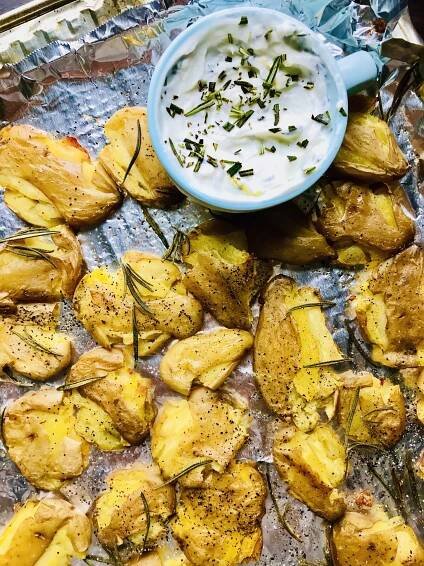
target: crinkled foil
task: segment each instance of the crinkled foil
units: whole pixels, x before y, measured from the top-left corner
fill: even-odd
[[[102,126],[115,110],[123,106],[145,104],[151,74],[161,54],[176,35],[198,17],[222,8],[241,4],[267,6],[293,15],[324,35],[336,56],[361,48],[377,51],[383,39],[388,39],[399,17],[402,4],[399,0],[363,0],[359,3],[348,0],[262,0],[243,2],[239,0],[208,0],[177,6],[157,1],[125,12],[76,42],[56,42],[38,50],[16,65],[0,69],[0,121],[4,125],[12,121],[28,123],[60,135],[76,136],[95,156],[105,142]],[[323,522],[300,503],[290,498],[275,472],[271,472],[275,493],[282,508],[289,501],[288,519],[303,539],[299,543],[280,527],[269,497],[263,523],[264,543],[260,565],[291,566],[302,560],[323,561]],[[121,208],[99,226],[80,233],[79,237],[88,268],[117,261],[126,250],[137,249],[162,254],[164,250],[161,243],[145,221],[139,204],[128,197]],[[368,369],[375,375],[400,381],[399,374],[391,370],[370,366],[356,348],[347,332],[344,307],[356,271],[323,266],[292,269],[285,265],[277,269],[299,281],[319,288],[324,298],[336,302],[335,306],[327,310],[329,323],[335,338],[345,354],[352,355],[356,369]],[[423,176],[419,164],[423,157],[423,105],[416,93],[409,91],[391,124],[412,167],[403,182],[417,215],[417,242],[423,239]],[[424,444],[414,421],[414,406],[409,402],[407,431],[398,446],[388,455],[365,450],[352,453],[347,489],[369,488],[395,513],[393,502],[383,488],[367,470],[366,464],[372,461],[384,476],[388,476],[392,466],[401,465],[405,446],[417,457]],[[271,463],[270,438],[275,418],[267,411],[254,384],[251,358],[247,357],[227,382],[227,387],[236,389],[248,399],[254,419],[251,436],[239,457]],[[93,448],[89,469],[62,490],[67,497],[87,508],[104,485],[105,475],[113,469],[135,460],[149,461],[149,441],[142,445],[116,453],[102,453]],[[34,491],[2,451],[0,459],[1,523],[10,516],[14,503],[21,501]],[[186,231],[208,217],[209,211],[187,202],[172,210],[151,212],[170,241],[176,228]],[[73,337],[77,355],[95,344],[75,318],[70,304],[63,304],[61,326]],[[159,404],[172,393],[158,381],[158,355],[139,362],[138,367],[156,380]],[[23,223],[1,202],[0,207],[0,235],[10,234]],[[3,385],[0,394],[2,405],[22,394],[22,390]],[[390,106],[397,80],[382,90],[383,106]],[[212,326],[216,323],[208,316],[206,326]],[[260,308],[255,304],[254,312],[257,317]],[[404,391],[411,402],[411,392]],[[397,63],[402,74],[403,63]],[[391,18],[388,26],[383,18]]]

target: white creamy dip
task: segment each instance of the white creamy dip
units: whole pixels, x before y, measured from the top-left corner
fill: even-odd
[[[204,192],[230,198],[234,200],[267,196],[288,192],[313,172],[328,153],[333,129],[327,90],[327,70],[313,50],[310,37],[291,22],[278,21],[270,26],[269,17],[247,15],[227,18],[221,27],[207,30],[197,37],[192,49],[187,49],[168,76],[161,95],[161,131],[165,142],[190,182],[200,183]]]

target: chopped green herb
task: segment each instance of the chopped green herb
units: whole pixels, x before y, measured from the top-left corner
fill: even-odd
[[[314,88],[314,83],[312,82],[307,82],[304,86],[303,88],[310,90]]]
[[[287,155],[288,160],[291,162],[297,160],[297,156],[291,155]]]
[[[178,106],[172,103],[166,109],[169,115],[173,118],[178,114],[183,114],[184,112],[184,110]]]
[[[198,84],[199,91],[203,91],[207,87],[207,83],[205,81],[201,80],[200,81],[199,79]]]
[[[223,71],[218,75],[218,79],[221,80],[222,80],[226,77],[226,73],[227,72]]]
[[[184,160],[175,147],[175,146],[171,138],[169,138],[168,140],[172,151],[177,159],[181,166],[184,166]]]
[[[316,170],[316,166],[312,166],[310,167],[305,169],[304,172],[305,174],[309,174]]]
[[[267,41],[269,41],[271,35],[273,30],[271,29],[267,31],[264,36]]]
[[[137,159],[140,152],[141,146],[141,138],[142,138],[140,121],[137,118],[137,135],[136,146],[132,157],[123,178],[122,184],[124,184],[131,170]]]
[[[229,132],[235,127],[234,124],[230,123],[231,122],[226,122],[223,126],[224,129]]]
[[[288,131],[291,132],[295,131],[297,129],[296,126],[292,125],[289,125],[288,127]]]
[[[215,82],[209,82],[208,87],[209,92],[215,92],[216,84]]]
[[[228,62],[232,62],[233,58],[230,56],[226,56],[225,61]]]
[[[254,172],[253,168],[250,169],[242,170],[239,172],[239,176],[242,177],[252,176],[254,173]]]
[[[233,37],[231,33],[228,33],[228,42],[231,44],[233,44]]]
[[[280,108],[278,103],[273,106],[274,118],[274,126],[277,126],[279,122],[280,116]]]
[[[264,147],[263,143],[261,143],[259,151],[259,155],[264,155],[265,151],[265,147]]]
[[[258,73],[257,69],[253,67],[250,67],[248,71],[248,76],[249,78],[253,78],[257,77]]]
[[[273,133],[277,133],[281,132],[281,128],[275,127],[271,128],[269,128],[269,131]]]
[[[265,150],[271,153],[275,153],[276,152],[276,148],[275,146],[271,146],[269,147],[265,147]]]
[[[209,155],[207,155],[206,158],[207,162],[214,167],[218,167],[218,161],[213,157]]]
[[[316,116],[313,115],[311,116],[312,120],[313,120],[320,123],[324,125],[328,125],[329,124],[331,119],[330,115],[328,111],[324,112],[326,113],[316,115]]]
[[[265,81],[263,82],[264,92],[264,99],[268,94],[269,92],[272,87],[277,73],[283,60],[282,55],[278,55],[274,60],[267,77]]]
[[[245,94],[253,91],[255,86],[247,81],[241,80],[235,80],[234,83],[235,85],[240,86],[243,93]]]
[[[231,79],[229,80],[223,85],[222,90],[226,90],[231,83],[232,82]]]
[[[259,97],[257,101],[256,101],[258,105],[261,109],[265,108],[266,105]]]
[[[210,100],[202,103],[197,106],[186,112],[185,112],[184,116],[189,117],[187,116],[192,116],[200,112],[209,108],[215,104],[215,100]]]
[[[246,123],[253,114],[254,112],[254,110],[250,110],[246,112],[245,112],[243,116],[238,119],[235,123],[236,126],[240,128]]]
[[[216,152],[218,148],[218,144],[216,142],[212,142],[214,143],[212,144],[214,148],[214,149]]]
[[[297,142],[297,144],[299,147],[306,148],[309,143],[309,140],[307,139],[305,139],[299,142]]]
[[[342,116],[347,117],[347,114],[344,108],[342,107],[340,107],[339,111]]]
[[[246,16],[242,16],[240,20],[239,25],[247,25],[248,23],[248,18]]]
[[[242,169],[242,164],[239,162],[235,162],[227,171],[228,174],[232,177]]]

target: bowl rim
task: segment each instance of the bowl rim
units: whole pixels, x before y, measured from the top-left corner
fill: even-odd
[[[276,194],[270,197],[250,197],[235,199],[227,198],[207,193],[190,181],[183,173],[181,167],[171,154],[161,135],[159,114],[163,107],[161,103],[161,93],[167,76],[170,70],[181,56],[181,52],[187,43],[191,41],[196,34],[214,22],[218,22],[227,15],[243,15],[256,12],[269,13],[270,18],[278,16],[294,23],[300,28],[313,35],[320,48],[318,55],[322,60],[332,78],[336,88],[338,103],[348,113],[348,101],[346,88],[336,60],[318,33],[313,31],[301,21],[280,11],[264,7],[240,6],[223,9],[201,17],[177,36],[164,51],[154,69],[149,87],[147,105],[148,128],[153,147],[160,162],[172,180],[181,191],[203,205],[218,210],[233,212],[251,212],[272,207],[287,201],[303,193],[317,182],[324,174],[331,165],[338,152],[344,136],[347,124],[347,118],[341,115],[338,108],[332,108],[333,114],[337,119],[337,124],[333,131],[329,149],[325,158],[313,173],[307,176],[302,182],[295,185],[288,191]]]

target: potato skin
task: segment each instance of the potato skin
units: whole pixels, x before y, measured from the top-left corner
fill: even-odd
[[[99,380],[79,388],[79,392],[102,407],[111,417],[116,428],[123,438],[131,444],[138,444],[147,435],[156,414],[156,409],[154,405],[154,388],[152,380],[142,375],[125,364],[123,351],[116,349],[108,350],[101,348],[95,348],[83,354],[71,368],[67,381],[70,384],[93,377],[102,377]]]
[[[345,449],[330,425],[324,424],[316,427],[313,431],[308,433],[283,425],[278,428],[274,439],[273,450],[274,462],[281,478],[288,484],[290,494],[304,502],[313,511],[329,521],[333,521],[340,517],[345,511],[345,503],[343,495],[337,489],[344,480],[347,458]]]
[[[3,423],[3,434],[9,455],[21,472],[32,484],[41,489],[48,490],[55,490],[61,487],[65,480],[79,476],[88,465],[90,447],[75,431],[75,420],[72,407],[64,402],[66,397],[63,392],[50,388],[42,388],[37,391],[27,393],[13,402],[5,411]]]
[[[262,547],[262,534],[260,521],[265,511],[266,488],[264,480],[252,462],[233,462],[225,473],[211,475],[203,486],[196,488],[183,488],[176,509],[177,515],[172,524],[172,531],[191,564],[199,566],[234,566],[246,561],[259,559]]]
[[[381,183],[370,185],[358,182],[342,181],[334,181],[324,185],[318,201],[318,216],[316,224],[321,233],[338,247],[345,247],[354,244],[358,244],[365,247],[365,254],[368,248],[392,254],[404,247],[413,239],[415,232],[414,223],[411,219],[413,211],[402,187],[396,183]]]
[[[374,361],[390,367],[424,367],[424,251],[421,247],[413,245],[374,268],[359,276],[353,291],[351,310],[356,318],[362,333],[372,346],[371,356]]]
[[[185,285],[212,315],[223,325],[230,328],[238,328],[247,330],[251,327],[252,319],[250,305],[253,299],[271,273],[270,266],[252,256],[247,250],[247,241],[244,232],[231,224],[220,220],[212,220],[202,224],[189,234],[189,249],[185,250],[184,259],[189,266],[184,279]]]
[[[33,499],[27,500],[24,504],[16,509],[13,516],[0,535],[0,566],[33,566],[40,561],[44,560],[51,544],[58,533],[62,532],[72,546],[73,555],[83,559],[90,544],[91,538],[91,524],[88,518],[76,510],[74,506],[59,497],[50,497],[39,500]],[[66,566],[69,562],[61,562],[60,547],[56,551],[55,561],[49,562],[50,566]],[[65,551],[61,559],[67,559],[69,554]]]
[[[64,222],[76,228],[89,226],[103,220],[120,201],[120,195],[115,185],[107,175],[100,163],[91,160],[87,152],[75,138],[56,139],[47,133],[27,125],[13,125],[0,130],[0,185],[5,188],[5,202],[17,215],[31,224],[50,227]]]
[[[368,182],[389,181],[403,176],[408,168],[408,164],[396,141],[394,136],[386,122],[377,117],[367,113],[350,113],[345,136],[341,147],[333,163],[333,169],[339,174]]]
[[[160,369],[161,379],[172,389],[184,395],[189,394],[193,381],[199,382],[211,389],[215,390],[220,386],[236,367],[245,353],[253,344],[252,335],[246,331],[233,329],[220,328],[207,332],[203,332],[180,341],[170,346],[161,360]]]
[[[156,352],[172,337],[185,338],[199,331],[203,322],[203,313],[200,303],[190,295],[182,281],[182,276],[177,266],[156,256],[136,251],[129,251],[122,257],[122,261],[130,266],[152,286],[151,290],[138,286],[139,295],[151,311],[153,317],[136,308],[136,315],[139,338],[139,356],[145,356]],[[130,345],[133,340],[133,316],[134,300],[125,286],[125,279],[121,268],[113,270],[103,265],[84,276],[76,289],[73,300],[74,308],[79,319],[98,343],[106,348],[119,344]]]
[[[108,143],[99,154],[99,160],[112,178],[134,198],[146,205],[160,208],[168,206],[180,200],[182,196],[177,189],[163,168],[153,149],[150,138],[147,120],[147,109],[143,107],[124,107],[113,114],[106,123],[104,129]],[[136,160],[124,182],[125,173],[134,154],[137,143],[137,120],[140,124],[141,136],[141,146]]]

